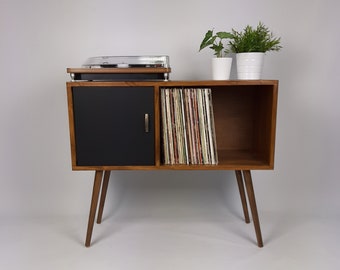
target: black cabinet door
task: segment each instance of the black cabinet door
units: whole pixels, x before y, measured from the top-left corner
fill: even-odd
[[[73,99],[74,123],[76,150],[76,162],[78,166],[113,166],[136,165],[155,165],[155,159],[154,109],[154,87],[84,87],[72,87]]]

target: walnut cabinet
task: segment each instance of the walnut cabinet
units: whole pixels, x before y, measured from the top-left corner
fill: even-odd
[[[99,81],[77,81],[67,82],[67,92],[69,120],[72,166],[72,170],[95,170],[94,184],[85,246],[90,246],[95,217],[98,209],[97,223],[101,222],[109,178],[111,170],[234,170],[236,176],[246,223],[250,222],[248,211],[249,204],[253,219],[258,246],[262,248],[263,244],[251,175],[251,170],[269,170],[274,169],[275,137],[278,90],[278,80],[239,80],[235,81],[131,81],[121,82],[113,81],[109,82]],[[218,165],[188,165],[184,164],[172,165],[165,165],[162,150],[163,141],[162,137],[161,110],[161,88],[210,88],[212,93],[213,115],[215,125],[216,147],[218,158]]]

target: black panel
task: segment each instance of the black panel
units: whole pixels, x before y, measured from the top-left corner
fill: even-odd
[[[154,148],[155,141],[154,134],[154,96],[153,87],[73,87],[73,100],[76,146],[76,158],[78,166],[102,166],[109,165],[113,166],[128,165],[155,165]],[[145,133],[144,115],[149,113],[149,132]]]

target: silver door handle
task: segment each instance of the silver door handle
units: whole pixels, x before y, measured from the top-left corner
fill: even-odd
[[[144,116],[144,123],[145,129],[145,133],[148,133],[149,131],[149,114],[146,113]]]

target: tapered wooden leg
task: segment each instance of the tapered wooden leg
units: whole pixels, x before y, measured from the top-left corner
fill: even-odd
[[[96,171],[95,174],[93,189],[92,196],[90,211],[89,216],[85,245],[87,247],[89,247],[91,243],[91,240],[94,223],[97,207],[98,201],[101,185],[103,173],[103,171]]]
[[[244,178],[247,191],[248,197],[249,202],[253,220],[254,224],[255,231],[257,239],[257,242],[259,247],[263,247],[263,243],[258,214],[256,203],[255,194],[254,192],[251,174],[252,173],[248,170],[244,170],[243,173]]]
[[[245,192],[243,178],[242,173],[240,170],[236,170],[235,172],[238,185],[241,201],[243,209],[245,220],[246,223],[250,223],[249,213],[248,210],[248,206],[247,204]]]
[[[110,175],[111,171],[105,171],[104,176],[102,188],[101,193],[100,203],[99,206],[97,219],[97,223],[100,224],[102,220],[102,218],[104,207],[106,197],[108,186]]]

